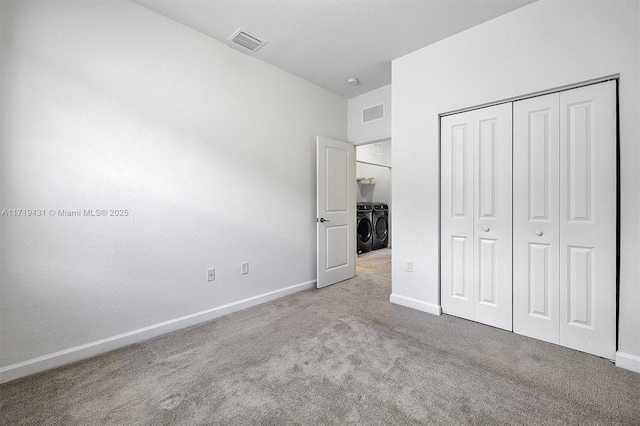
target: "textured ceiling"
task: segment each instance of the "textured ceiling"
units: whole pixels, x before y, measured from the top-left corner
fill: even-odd
[[[224,43],[244,53],[251,55],[347,98],[358,95],[391,83],[391,61],[416,50],[528,4],[536,0],[134,0],[135,2]],[[238,28],[267,41],[266,45],[255,53],[227,40]],[[346,83],[350,76],[358,77],[360,84],[354,87]]]

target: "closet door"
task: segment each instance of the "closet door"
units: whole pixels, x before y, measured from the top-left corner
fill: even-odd
[[[616,227],[617,214],[616,185],[616,82],[607,82],[514,103],[514,295],[514,331],[519,333],[611,359],[615,357],[616,317]]]
[[[615,357],[616,317],[616,222],[617,218],[616,179],[617,174],[616,159],[616,83],[612,81],[560,93],[560,341],[561,345],[611,359]]]
[[[474,111],[474,284],[474,320],[479,322],[512,331],[512,103],[507,103]]]
[[[442,117],[441,122],[441,301],[443,312],[473,321],[473,277],[473,234],[474,230],[473,165],[473,111],[449,116]]]
[[[560,241],[559,230],[559,93],[514,102],[513,183],[514,187],[513,204],[513,310],[513,330],[517,333],[554,343],[559,343],[559,245]]]
[[[441,118],[441,304],[445,313],[506,329],[512,330],[512,222],[511,218],[512,192],[512,157],[511,153],[512,127],[511,103]]]

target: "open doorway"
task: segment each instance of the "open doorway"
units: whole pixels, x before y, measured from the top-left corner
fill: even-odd
[[[373,259],[380,258],[378,250],[390,251],[392,244],[392,223],[391,219],[392,211],[391,188],[392,169],[391,146],[391,139],[384,139],[356,145],[356,174],[357,180],[356,197],[358,204],[357,237],[358,259],[369,258]],[[356,273],[363,272],[359,265]],[[358,265],[362,264],[359,260]]]

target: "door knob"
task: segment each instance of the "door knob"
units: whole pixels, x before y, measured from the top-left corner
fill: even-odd
[[[321,218],[319,219],[320,223],[329,222],[331,221],[329,220],[327,220],[323,218]]]
[[[491,231],[490,230],[490,228],[488,227],[484,227],[484,231],[487,232]]]
[[[537,232],[536,230],[536,235],[538,236],[542,236],[543,234],[543,232],[538,230]]]

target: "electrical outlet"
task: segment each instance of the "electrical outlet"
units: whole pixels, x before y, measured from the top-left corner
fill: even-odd
[[[241,273],[242,275],[250,273],[249,272],[249,266],[248,262],[243,262],[241,265]]]
[[[213,268],[207,270],[207,280],[208,282],[216,280],[215,279],[215,269]]]
[[[406,260],[405,262],[406,268],[405,266],[406,272],[413,272],[413,261],[411,260]]]

